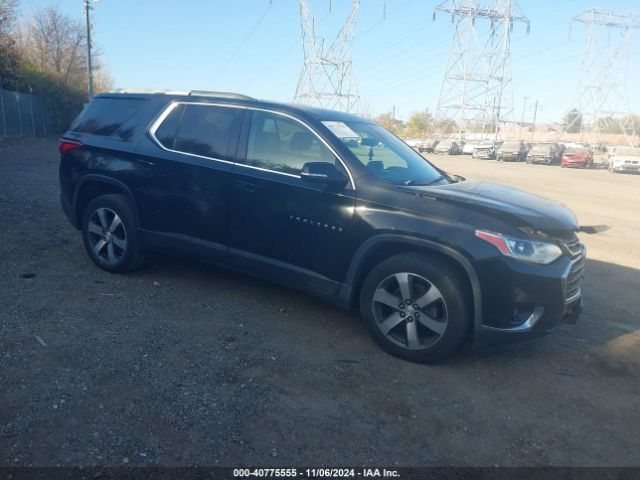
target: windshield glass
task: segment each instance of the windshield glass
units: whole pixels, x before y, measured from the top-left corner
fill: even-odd
[[[640,148],[618,148],[616,151],[616,155],[623,156],[640,156]]]
[[[532,148],[532,151],[548,152],[549,151],[552,149],[552,145],[546,144],[534,144]]]
[[[431,185],[445,180],[441,174],[425,159],[414,150],[381,126],[376,124],[361,122],[323,122],[355,155],[361,163],[379,178],[387,182],[397,185]]]
[[[582,153],[590,151],[587,148],[583,147],[570,147],[566,149],[566,153]]]
[[[520,147],[520,143],[518,142],[506,142],[502,145],[502,149],[519,149]]]

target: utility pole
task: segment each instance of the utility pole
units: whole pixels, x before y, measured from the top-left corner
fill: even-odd
[[[529,97],[524,96],[523,99],[524,100],[522,113],[521,117],[520,128],[520,132],[519,136],[522,141],[523,136],[522,133],[523,129],[523,125],[525,117],[526,107],[527,101]]]
[[[535,103],[533,118],[533,127],[532,132],[531,139],[532,143],[534,140],[537,127],[536,124],[537,115],[538,107],[538,100],[536,100]]]
[[[91,42],[91,28],[90,13],[92,0],[83,0],[86,20],[86,33],[87,55],[87,63],[88,85],[88,101],[92,100],[93,94],[93,78],[92,65]]]

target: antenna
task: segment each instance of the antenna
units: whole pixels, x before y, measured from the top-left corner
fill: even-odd
[[[316,35],[314,19],[307,5],[306,0],[299,0],[304,56],[304,65],[299,79],[293,102],[348,112],[359,112],[361,107],[359,94],[353,75],[351,51],[355,36],[355,26],[360,6],[360,0],[353,0],[351,11],[337,36],[330,46],[325,49],[323,37]]]

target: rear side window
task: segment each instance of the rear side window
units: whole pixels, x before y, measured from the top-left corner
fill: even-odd
[[[183,114],[185,106],[181,104],[174,106],[174,107],[165,118],[160,126],[156,130],[154,134],[157,140],[167,149],[174,149],[174,143]]]
[[[218,159],[230,160],[235,150],[237,134],[242,117],[242,111],[238,109],[204,105],[186,105],[180,123],[177,135],[173,143],[173,150]]]
[[[104,136],[110,136],[115,133],[144,106],[147,100],[143,99],[115,98],[102,98],[98,97],[93,100],[81,114],[71,127],[69,131]],[[120,136],[124,140],[128,140],[130,136],[126,131],[125,134]]]
[[[337,164],[337,159],[329,149],[307,128],[294,120],[276,114],[259,112],[261,113],[253,113],[247,148],[247,155],[246,164],[288,174],[299,175],[304,164],[308,162],[329,162]]]

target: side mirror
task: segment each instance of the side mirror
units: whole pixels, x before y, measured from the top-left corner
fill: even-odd
[[[344,186],[349,179],[339,171],[333,163],[323,162],[308,162],[303,165],[301,176],[305,181],[337,186]]]

